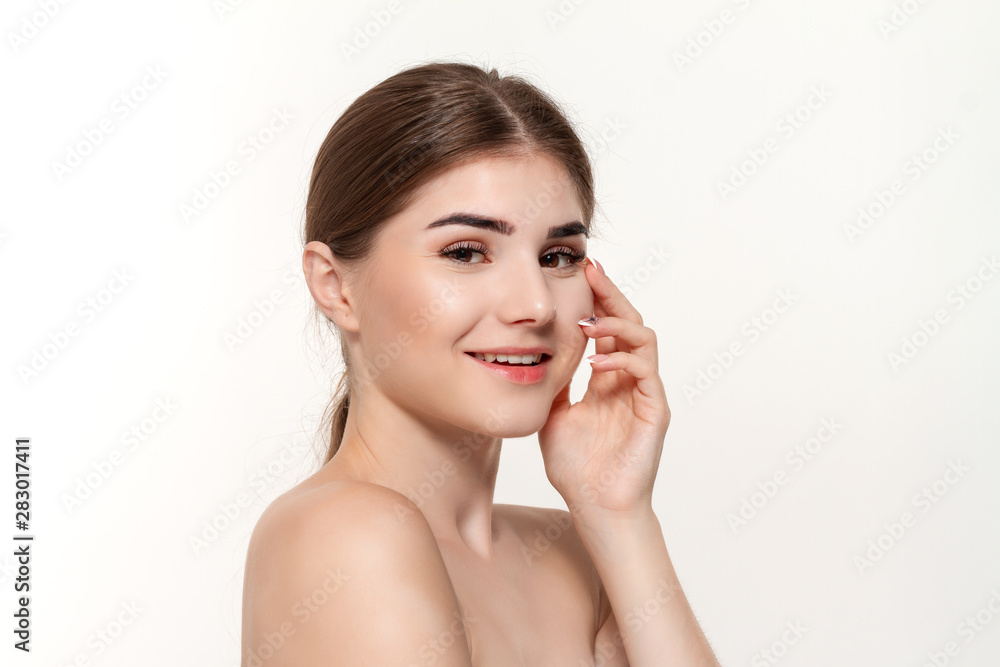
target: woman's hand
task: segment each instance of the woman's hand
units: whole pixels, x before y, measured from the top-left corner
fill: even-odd
[[[618,288],[594,263],[583,268],[595,296],[594,314],[599,320],[591,326],[580,325],[585,334],[595,339],[596,358],[592,363],[592,372],[585,395],[577,404],[569,404],[569,382],[555,397],[547,421],[538,434],[547,476],[574,514],[582,514],[591,509],[627,515],[650,507],[653,485],[670,416],[663,385],[658,373],[657,345],[654,330],[643,326],[641,316]]]

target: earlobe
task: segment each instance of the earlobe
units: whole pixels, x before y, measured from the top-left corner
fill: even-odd
[[[303,254],[303,271],[310,294],[323,314],[340,328],[347,331],[358,331],[358,320],[354,300],[346,280],[348,274],[343,263],[333,256],[329,246],[319,241],[312,241],[306,244]]]

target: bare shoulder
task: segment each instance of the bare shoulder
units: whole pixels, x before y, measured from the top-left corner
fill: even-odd
[[[267,659],[268,667],[355,664],[420,662],[422,652],[445,632],[464,632],[458,601],[433,534],[418,507],[403,495],[377,485],[352,481],[333,481],[291,490],[267,507],[255,527],[248,547],[243,596],[243,666]],[[446,655],[437,656],[439,665],[467,667],[470,663],[467,643],[454,641]]]
[[[495,509],[497,518],[502,521],[506,527],[515,532],[526,547],[525,554],[529,561],[549,553],[571,558],[584,568],[593,567],[585,548],[576,530],[569,512],[561,509],[516,505],[496,504]]]
[[[547,579],[562,587],[568,592],[572,590],[586,595],[594,607],[596,621],[601,614],[602,585],[598,574],[591,558],[578,534],[570,513],[562,509],[496,504],[495,508],[497,515],[509,529],[516,533],[521,544],[519,548],[523,561],[533,569],[544,573]]]

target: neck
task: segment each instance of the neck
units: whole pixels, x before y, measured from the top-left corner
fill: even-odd
[[[343,439],[337,452],[329,464],[345,468],[353,478],[387,487],[407,497],[419,507],[439,543],[468,550],[490,561],[493,554],[493,498],[502,440],[498,437],[463,429],[441,419],[432,423],[418,418],[375,391],[366,391],[363,397],[353,392]]]

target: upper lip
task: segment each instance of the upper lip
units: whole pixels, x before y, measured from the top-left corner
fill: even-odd
[[[473,354],[518,355],[527,355],[544,354],[551,357],[552,353],[551,348],[539,346],[531,347],[506,347],[469,351],[466,353]]]

